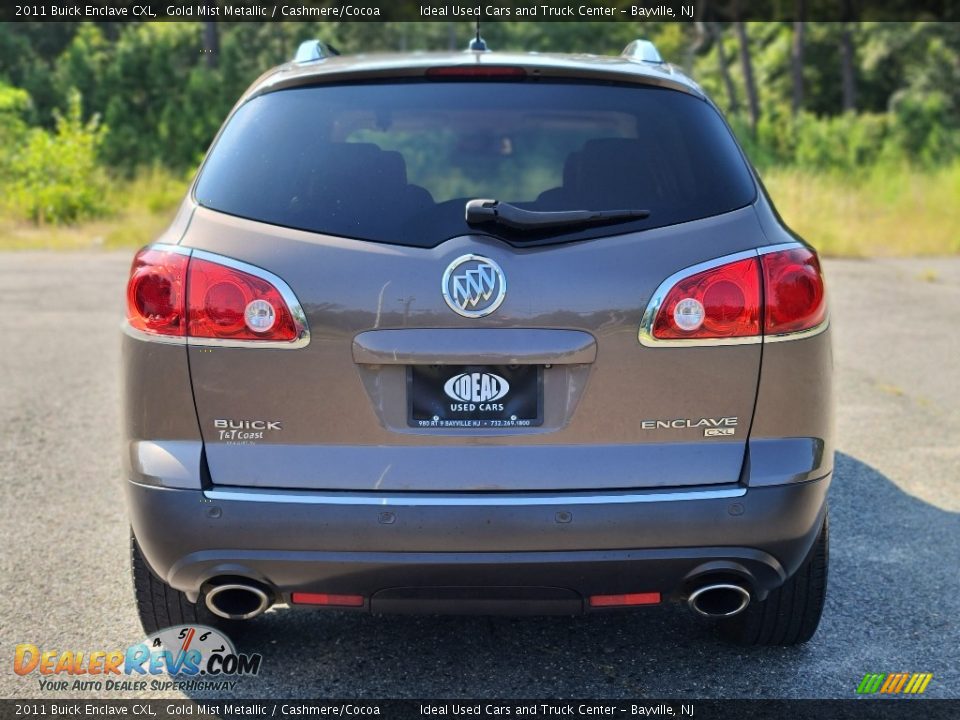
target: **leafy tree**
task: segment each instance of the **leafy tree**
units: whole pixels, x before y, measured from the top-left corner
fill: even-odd
[[[105,82],[105,75],[111,59],[112,46],[98,26],[92,23],[85,23],[80,25],[68,44],[58,56],[53,60],[51,80],[58,97],[63,99],[55,107],[63,107],[62,102],[69,101],[72,89],[79,91],[90,114],[102,112],[109,97],[109,87]]]
[[[12,170],[12,164],[14,156],[26,138],[28,127],[25,119],[31,108],[30,98],[26,91],[0,83],[0,179],[9,177]]]
[[[796,0],[795,7],[796,19],[793,24],[793,41],[791,47],[792,106],[793,113],[797,114],[803,109],[804,99],[804,60],[806,25],[805,19],[806,15],[806,0]]]
[[[106,176],[97,163],[97,152],[107,132],[96,117],[84,122],[82,116],[80,93],[75,90],[71,92],[66,113],[55,113],[55,132],[51,133],[42,128],[33,128],[28,132],[22,149],[14,154],[10,162],[11,189],[15,204],[34,222],[68,223],[105,214],[109,209],[105,201],[107,184]]]
[[[43,124],[50,128],[53,124],[52,110],[61,105],[65,98],[55,84],[52,69],[55,60],[69,43],[78,26],[71,23],[51,22],[25,22],[21,23],[0,23],[0,80],[28,91],[32,101],[31,122]]]
[[[111,164],[128,169],[160,160],[175,168],[194,162],[203,148],[203,140],[211,137],[216,125],[212,114],[219,111],[217,85],[202,61],[202,29],[199,23],[160,22],[131,25],[124,28],[115,44],[112,57],[104,72],[105,98],[104,119],[114,132],[104,151],[105,158]],[[210,101],[205,105],[197,101],[196,94],[212,91]]]

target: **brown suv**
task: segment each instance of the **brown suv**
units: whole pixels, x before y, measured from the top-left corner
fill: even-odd
[[[139,610],[146,630],[188,622],[249,619],[276,605],[376,612],[583,613],[679,601],[718,621],[725,635],[747,644],[793,644],[812,637],[823,607],[827,567],[827,491],[833,467],[830,336],[822,275],[815,251],[784,226],[717,108],[697,85],[639,40],[618,57],[492,53],[337,57],[316,41],[254,83],[227,118],[171,227],[132,263],[124,341],[127,490],[134,534],[133,560]]]

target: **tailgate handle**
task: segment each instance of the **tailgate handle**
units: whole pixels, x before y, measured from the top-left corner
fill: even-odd
[[[354,339],[352,347],[355,362],[361,364],[391,364],[406,365],[429,364],[463,365],[560,364],[582,364],[595,362],[596,354],[596,340],[591,334],[576,330],[512,329],[417,329],[377,330],[360,333]]]

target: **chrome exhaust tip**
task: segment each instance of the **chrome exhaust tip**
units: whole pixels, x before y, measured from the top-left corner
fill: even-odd
[[[689,596],[687,603],[691,610],[704,617],[716,618],[733,616],[743,611],[749,604],[751,600],[750,594],[747,589],[740,585],[728,583],[718,583],[706,585],[697,589]]]
[[[255,585],[232,582],[213,586],[205,595],[205,605],[214,614],[225,619],[236,620],[247,620],[255,617],[266,611],[271,605],[270,596],[261,588]]]

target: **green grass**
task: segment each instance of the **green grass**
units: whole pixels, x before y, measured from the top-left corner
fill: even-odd
[[[838,257],[893,257],[960,254],[960,162],[950,167],[928,172],[905,169],[877,169],[855,176],[786,169],[769,169],[761,174],[776,206],[790,227],[819,249],[823,255]],[[140,173],[134,180],[116,184],[109,203],[116,209],[111,217],[72,226],[37,226],[18,218],[9,210],[0,214],[0,250],[11,249],[81,250],[138,247],[155,239],[170,221],[189,181],[158,168]]]
[[[107,202],[113,210],[108,217],[71,225],[35,224],[23,218],[16,208],[0,208],[0,250],[77,250],[131,248],[139,247],[155,240],[171,221],[179,203],[185,195],[189,180],[159,168],[141,171],[133,180],[114,182]]]
[[[762,173],[764,181],[779,211],[789,226],[817,248],[823,255],[839,257],[896,257],[957,254],[960,249],[960,162],[950,167],[930,172],[876,168],[864,176],[849,176],[774,169]]]
[[[112,218],[70,226],[40,226],[8,220],[0,220],[0,250],[48,250],[59,251],[128,248],[138,247],[155,240],[172,218],[172,214],[155,214],[143,212],[123,212]]]

